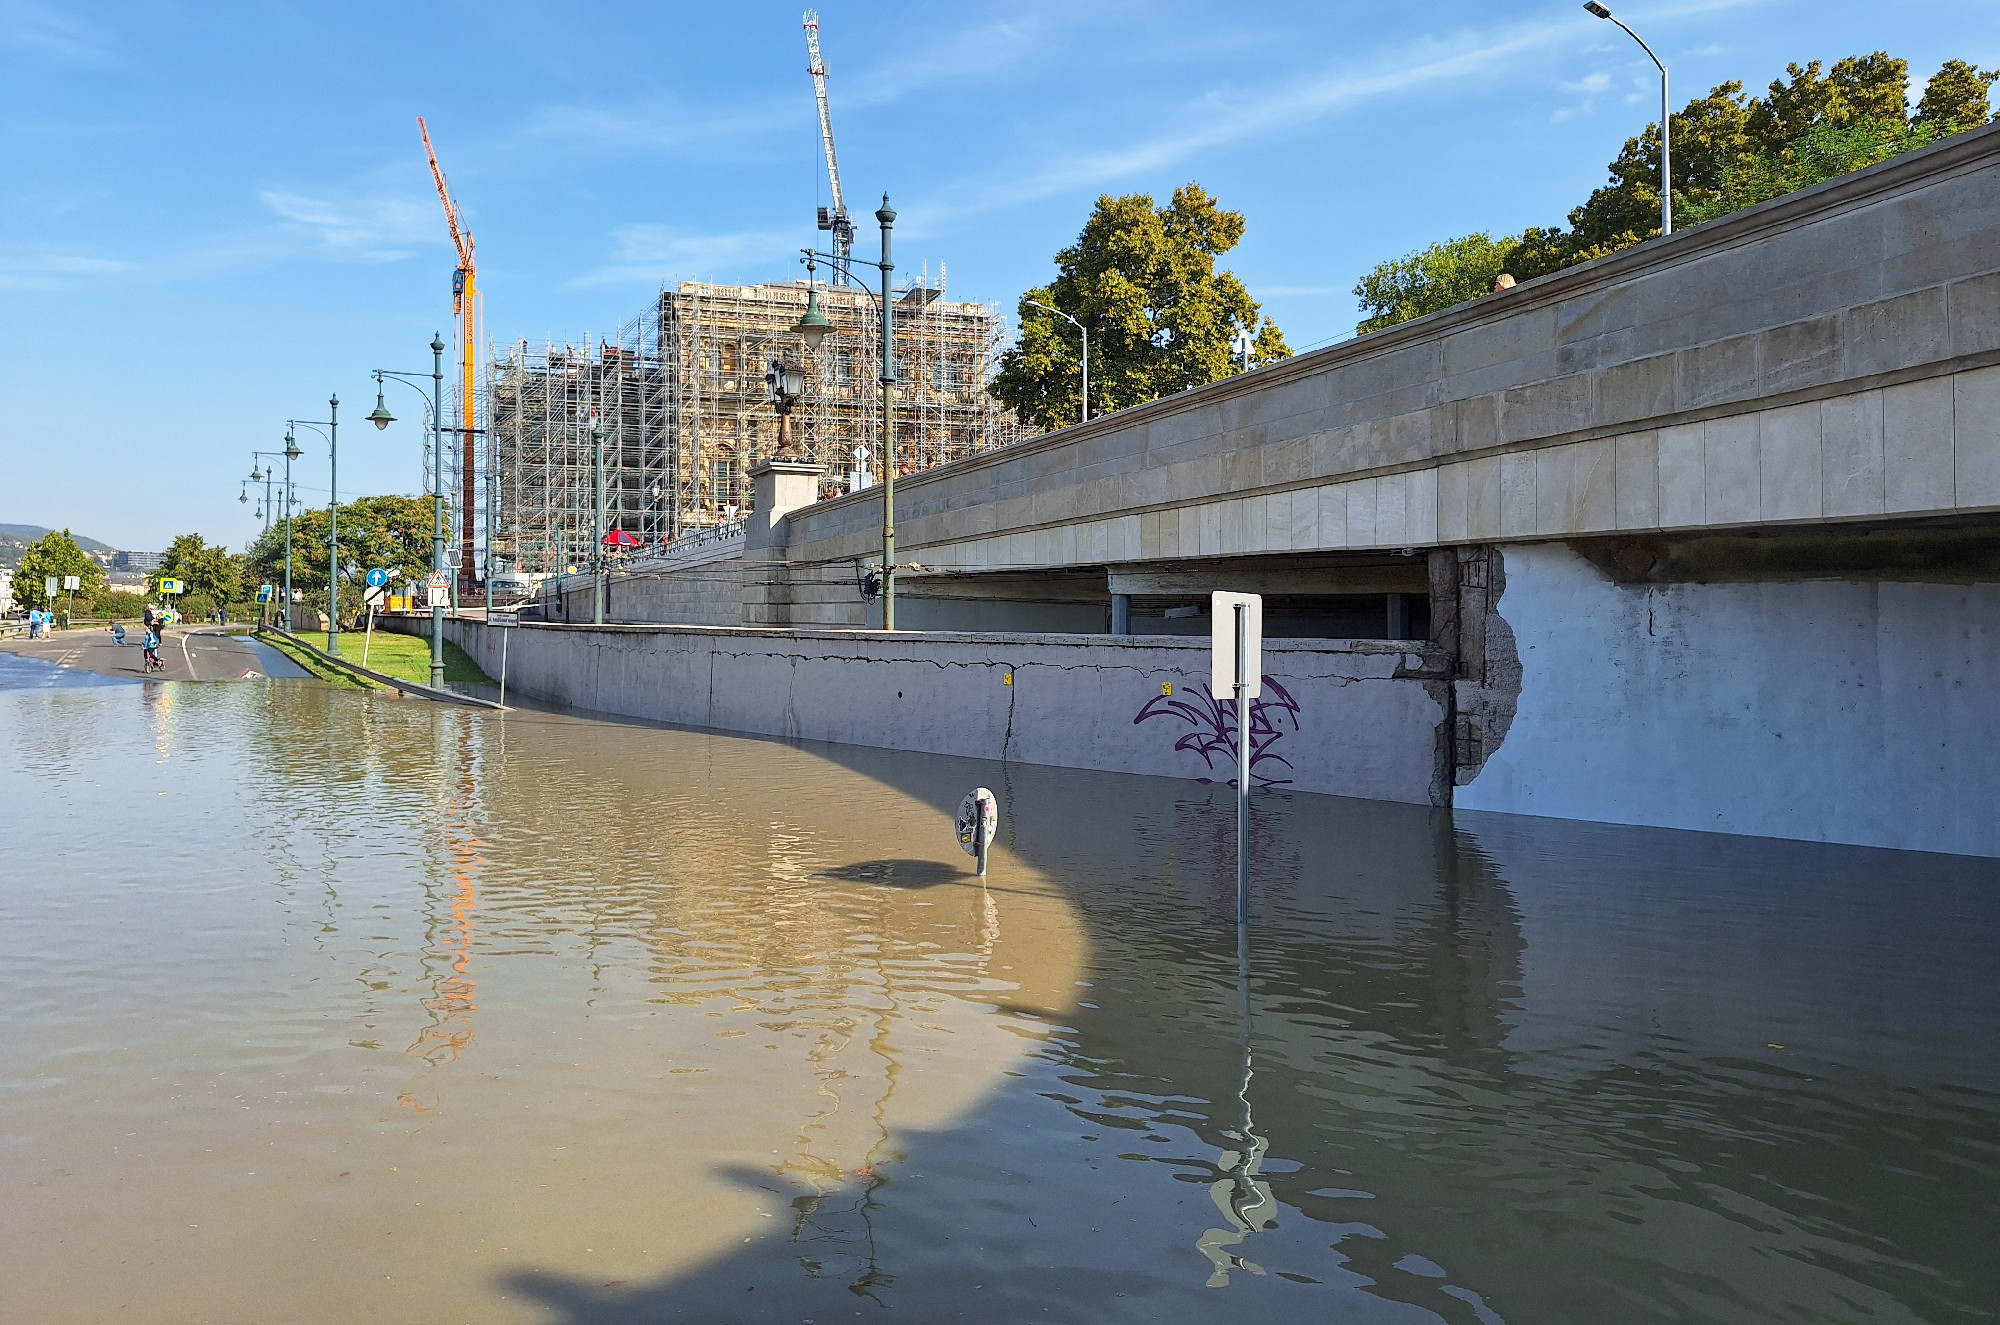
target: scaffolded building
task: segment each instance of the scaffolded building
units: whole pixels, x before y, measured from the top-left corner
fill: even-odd
[[[878,432],[879,322],[873,296],[855,287],[819,285],[819,307],[836,328],[813,353],[791,329],[806,309],[805,282],[742,286],[688,282],[662,290],[654,304],[608,337],[571,345],[517,343],[491,365],[488,397],[494,477],[491,493],[492,561],[497,570],[558,571],[586,563],[594,539],[597,447],[602,446],[604,529],[629,532],[650,553],[685,533],[730,523],[748,506],[747,471],[776,447],[776,423],[765,376],[772,359],[784,359],[803,368],[807,389],[792,415],[797,448],[828,469],[825,496],[861,489],[879,480],[882,453]],[[942,267],[933,285],[926,274],[895,298],[895,455],[900,473],[926,468],[1015,441],[1024,431],[985,391],[998,346],[998,318],[988,305],[946,300]]]

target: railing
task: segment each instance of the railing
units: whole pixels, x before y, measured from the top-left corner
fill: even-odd
[[[672,558],[744,536],[748,517],[740,517],[725,522],[695,530],[668,541],[665,545],[664,557]]]

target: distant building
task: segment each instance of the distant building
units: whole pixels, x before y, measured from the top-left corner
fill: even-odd
[[[109,591],[132,595],[144,595],[148,592],[150,581],[144,574],[114,572],[106,577],[105,586]]]
[[[12,590],[12,585],[14,573],[11,569],[0,568],[0,616],[9,613],[13,610],[15,605]]]
[[[518,343],[491,365],[488,384],[492,550],[496,571],[555,572],[590,555],[595,515],[593,416],[601,431],[605,527],[631,533],[652,550],[681,533],[731,522],[749,502],[748,471],[776,446],[776,420],[765,379],[771,359],[785,359],[803,370],[806,388],[792,416],[800,457],[826,466],[825,497],[879,482],[879,316],[868,293],[854,286],[817,285],[818,306],[836,328],[814,353],[792,329],[806,309],[809,288],[802,282],[739,286],[686,282],[668,289],[612,338],[580,345]],[[896,458],[900,472],[923,469],[1005,445],[1027,433],[987,392],[1001,330],[996,310],[984,304],[945,300],[942,270],[935,285],[923,279],[896,296]]]
[[[164,552],[128,551],[118,551],[111,562],[115,570],[149,573],[159,569],[163,561]]]

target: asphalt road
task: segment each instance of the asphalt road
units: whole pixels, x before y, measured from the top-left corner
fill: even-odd
[[[291,679],[309,674],[267,646],[255,646],[241,637],[224,634],[221,627],[169,628],[158,652],[166,670],[153,674],[154,679],[177,680]],[[31,641],[17,634],[0,641],[0,650],[114,677],[143,678],[142,630],[128,627],[125,644],[119,647],[105,628],[79,628]]]

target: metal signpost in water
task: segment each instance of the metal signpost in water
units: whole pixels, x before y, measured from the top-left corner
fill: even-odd
[[[1252,739],[1251,701],[1261,695],[1262,596],[1218,591],[1211,594],[1212,658],[1211,692],[1216,698],[1233,692],[1237,714],[1237,826],[1238,830],[1237,915],[1239,925],[1247,923],[1249,907],[1249,794]]]
[[[489,610],[486,619],[487,627],[510,632],[519,625],[517,611],[509,610]],[[502,653],[499,683],[499,702],[504,709],[506,692],[508,643],[510,638],[510,634],[504,633],[501,636]]]
[[[978,875],[983,878],[987,872],[988,848],[997,833],[997,803],[990,789],[978,787],[963,799],[957,815],[956,828],[959,842],[963,850],[976,858]]]

